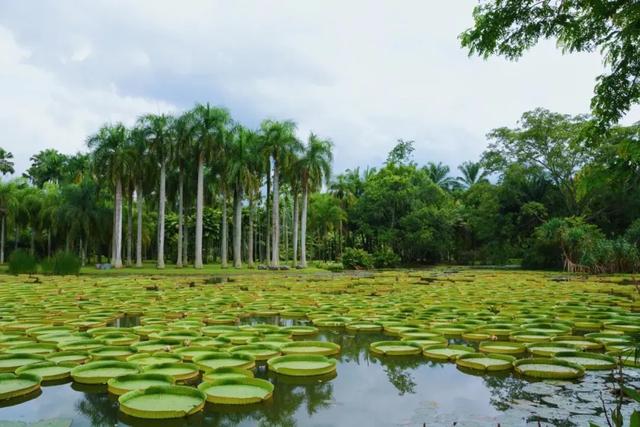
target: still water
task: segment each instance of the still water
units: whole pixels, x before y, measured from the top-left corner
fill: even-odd
[[[389,339],[386,335],[376,333],[351,335],[341,330],[322,330],[316,338],[337,343],[343,348],[338,358],[337,375],[326,378],[302,379],[271,375],[260,365],[255,376],[268,379],[276,386],[270,402],[249,406],[229,407],[207,404],[205,411],[186,419],[171,421],[146,421],[129,417],[119,412],[116,398],[106,392],[106,386],[88,387],[72,383],[44,385],[39,393],[20,400],[0,403],[0,427],[17,425],[7,421],[30,423],[45,419],[57,419],[61,426],[152,426],[156,427],[191,426],[380,426],[518,426],[557,425],[563,426],[586,425],[591,421],[606,426],[602,413],[601,390],[606,404],[612,406],[612,396],[605,390],[611,374],[607,372],[589,373],[578,382],[556,381],[532,382],[509,374],[479,375],[461,371],[452,363],[434,363],[421,356],[403,357],[379,357],[369,353],[368,346],[370,342]],[[276,318],[253,318],[242,323],[274,323],[284,326],[307,323]],[[632,387],[640,387],[640,369],[627,369],[627,379]],[[134,326],[137,319],[121,319],[116,326]],[[624,414],[630,413],[633,408],[631,402],[624,407]]]

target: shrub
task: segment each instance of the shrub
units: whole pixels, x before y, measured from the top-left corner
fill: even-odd
[[[354,270],[371,269],[373,266],[373,261],[371,255],[366,251],[362,249],[350,248],[346,248],[343,253],[342,258],[342,263],[345,269],[356,269]]]
[[[9,260],[9,264],[8,269],[9,273],[14,274],[32,274],[37,272],[37,266],[36,259],[31,255],[27,252],[22,250],[16,250],[11,253]]]
[[[342,263],[338,262],[334,262],[328,261],[330,262],[318,262],[314,265],[318,268],[326,270],[333,272],[340,272],[344,271],[344,267]]]
[[[79,257],[70,252],[59,252],[52,257],[42,262],[41,265],[42,272],[46,274],[61,275],[75,275],[79,274],[81,267],[81,261]]]
[[[374,267],[379,268],[392,268],[397,267],[400,263],[401,259],[391,248],[385,248],[378,251],[373,254],[373,263]]]

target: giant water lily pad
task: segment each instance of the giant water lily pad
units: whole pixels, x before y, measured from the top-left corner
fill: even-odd
[[[516,360],[514,356],[500,354],[468,353],[460,355],[456,360],[456,364],[461,367],[481,371],[507,371],[513,369],[513,362]]]
[[[588,370],[609,370],[615,368],[617,365],[617,360],[613,357],[597,353],[583,352],[557,352],[554,357],[560,360],[563,360],[577,364]]]
[[[228,352],[235,353],[241,353],[248,354],[254,357],[256,361],[263,361],[267,360],[272,357],[280,355],[280,348],[266,344],[247,344],[245,345],[235,346],[230,348]]]
[[[16,374],[27,373],[39,376],[44,381],[51,381],[69,378],[73,365],[62,363],[58,364],[51,361],[44,361],[27,365],[16,369]]]
[[[135,354],[127,357],[127,361],[133,363],[137,364],[143,367],[152,365],[156,364],[181,362],[183,357],[179,354],[175,353],[159,352],[153,353],[145,353]]]
[[[128,346],[106,346],[101,348],[90,350],[88,353],[93,360],[99,360],[112,359],[124,361],[130,356],[136,353]]]
[[[255,366],[255,358],[251,355],[239,353],[218,352],[214,353],[210,353],[198,356],[193,358],[193,362],[203,371],[209,371],[209,370],[223,367],[252,368]]]
[[[253,378],[254,376],[253,371],[247,369],[225,367],[213,369],[209,371],[203,375],[203,381],[209,382],[221,379],[231,379],[242,378],[246,377]]]
[[[280,374],[294,376],[312,376],[328,374],[336,370],[336,360],[325,356],[315,355],[287,355],[273,358],[267,362],[269,370]]]
[[[571,344],[566,344],[553,342],[551,343],[538,343],[527,345],[527,349],[533,356],[551,357],[559,352],[574,351],[578,350],[578,346]]]
[[[340,351],[340,346],[334,343],[322,341],[296,341],[283,345],[280,349],[283,354],[305,354],[328,355],[338,354]]]
[[[209,402],[217,404],[246,404],[257,403],[269,399],[272,395],[275,386],[267,380],[245,377],[243,378],[221,379],[203,383],[198,386],[198,389],[205,393]]]
[[[372,353],[383,355],[414,355],[422,353],[422,346],[412,341],[378,341],[370,344],[369,348]]]
[[[116,395],[121,395],[133,390],[142,390],[154,386],[173,385],[175,381],[171,376],[154,373],[146,373],[134,374],[121,376],[109,379],[107,383],[109,392]]]
[[[176,381],[187,381],[192,380],[198,377],[200,373],[199,369],[194,363],[161,363],[159,364],[149,365],[144,368],[143,372],[159,374],[171,376]]]
[[[125,375],[135,374],[139,372],[138,365],[132,363],[117,361],[98,361],[94,362],[91,362],[84,365],[77,366],[71,370],[71,375],[74,381],[84,384],[106,384],[109,379]]]
[[[521,343],[508,341],[485,341],[480,343],[479,348],[480,351],[486,353],[515,355],[522,354],[526,352],[526,346]]]
[[[194,414],[202,410],[206,400],[206,395],[198,389],[192,387],[171,385],[165,386],[152,386],[142,390],[137,390],[129,392],[119,397],[120,410],[125,414],[136,417],[150,419],[164,419],[179,418]]]
[[[432,346],[426,346],[423,351],[423,355],[433,360],[452,361],[456,360],[461,355],[475,352],[475,350],[471,347],[460,345],[453,345],[449,346],[441,345],[434,345]]]
[[[88,352],[80,351],[63,351],[59,352],[53,353],[45,355],[45,359],[56,363],[67,363],[80,364],[84,363],[90,359]]]
[[[521,359],[514,362],[515,371],[520,374],[528,377],[542,379],[573,379],[582,377],[584,374],[584,368],[577,364],[566,361],[553,358],[535,358],[531,359]]]
[[[38,375],[27,373],[18,374],[6,373],[2,373],[0,376],[0,400],[5,400],[25,395],[33,392],[39,389],[42,380]]]
[[[36,354],[0,354],[0,373],[13,372],[18,368],[26,365],[31,364],[45,360],[44,356]]]

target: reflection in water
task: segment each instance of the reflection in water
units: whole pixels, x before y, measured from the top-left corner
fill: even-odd
[[[368,346],[372,341],[389,340],[388,336],[378,333],[347,334],[343,331],[324,329],[314,338],[338,343],[343,349],[338,357],[337,374],[316,378],[298,378],[274,375],[259,365],[255,376],[273,381],[276,389],[270,402],[239,407],[207,404],[205,411],[185,419],[166,421],[141,420],[119,413],[116,398],[108,394],[104,386],[86,386],[70,383],[46,385],[38,397],[30,396],[15,402],[4,402],[0,407],[0,420],[36,421],[45,418],[65,418],[73,420],[73,426],[112,426],[161,427],[247,426],[354,425],[381,426],[400,425],[451,425],[455,422],[465,422],[477,425],[525,425],[528,420],[554,420],[553,425],[587,425],[589,417],[600,415],[598,393],[606,379],[606,375],[589,373],[585,379],[575,383],[532,383],[508,374],[477,374],[472,371],[460,371],[453,363],[433,363],[420,356],[402,357],[378,357],[369,353]],[[287,326],[309,322],[273,317],[243,319],[243,323],[271,323]],[[128,327],[140,322],[134,316],[117,322],[117,326]],[[573,414],[578,407],[581,415]],[[634,380],[640,381],[640,372]]]

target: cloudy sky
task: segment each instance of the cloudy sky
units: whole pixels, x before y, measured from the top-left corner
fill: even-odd
[[[186,110],[198,101],[227,106],[236,120],[255,128],[263,118],[296,120],[301,138],[312,131],[335,142],[335,169],[380,164],[398,138],[416,140],[416,161],[441,161],[454,168],[464,160],[477,159],[486,145],[485,134],[495,126],[514,125],[521,113],[539,106],[571,114],[587,112],[595,78],[602,70],[600,57],[594,54],[562,55],[550,41],[535,48],[516,64],[499,58],[486,61],[468,57],[457,41],[458,34],[471,25],[471,11],[477,0],[348,0],[291,0],[175,1],[153,0],[54,0],[46,1],[3,0],[0,4],[0,145],[14,153],[18,173],[27,168],[30,155],[50,146],[68,154],[85,149],[85,138],[105,122],[122,121],[130,125],[140,113]]]

